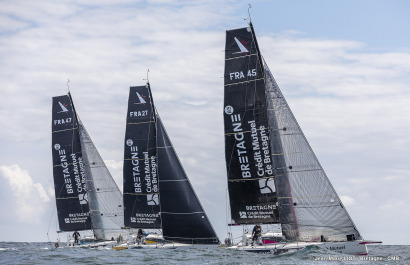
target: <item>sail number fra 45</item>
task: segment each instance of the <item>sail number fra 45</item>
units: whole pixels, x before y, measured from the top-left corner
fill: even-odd
[[[236,79],[240,79],[245,78],[245,76],[243,72],[244,71],[239,71],[241,72],[233,72],[229,74],[230,78],[230,80]],[[256,69],[252,69],[248,70],[247,76],[250,77],[255,77],[257,76],[257,72]]]

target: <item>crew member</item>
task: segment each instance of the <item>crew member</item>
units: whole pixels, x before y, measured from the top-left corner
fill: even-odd
[[[80,233],[77,231],[76,230],[73,234],[73,235],[75,242],[73,243],[77,244],[80,242],[78,241],[80,236]]]
[[[138,243],[139,245],[142,241],[143,234],[143,230],[140,228],[137,233],[137,237]]]
[[[261,236],[261,232],[262,230],[260,225],[258,224],[256,224],[253,229],[252,234],[253,236],[252,241],[252,245],[254,245],[255,240],[257,243],[258,238]]]

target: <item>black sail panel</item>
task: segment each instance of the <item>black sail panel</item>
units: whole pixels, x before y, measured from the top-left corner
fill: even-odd
[[[78,127],[78,123],[73,104],[69,95],[53,97],[52,116],[52,144],[53,170],[55,193],[59,226],[61,231],[87,230],[91,228],[91,221],[89,213],[89,205],[86,184],[86,180]]]
[[[156,131],[154,107],[149,86],[130,87],[130,92],[128,106],[126,131],[124,149],[123,187],[124,209],[124,224],[126,227],[139,228],[161,228],[161,219],[159,215],[160,210],[159,199],[159,187],[157,169]]]
[[[164,239],[176,242],[199,244],[217,244],[219,241],[214,230],[195,193],[179,160],[162,123],[160,118],[157,115],[157,126],[158,166],[158,170],[160,182],[161,208],[162,226]]]
[[[249,27],[227,31],[225,52],[224,103],[225,147],[225,151],[228,181],[228,188],[232,221],[235,224],[278,223],[277,197],[275,188],[271,154],[264,79],[264,72],[256,40],[253,36],[252,28]]]

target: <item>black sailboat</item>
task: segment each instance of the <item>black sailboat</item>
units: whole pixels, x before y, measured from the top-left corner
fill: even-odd
[[[230,225],[279,224],[286,242],[323,242],[342,242],[357,241],[363,239],[325,173],[302,131],[270,71],[260,52],[252,23],[248,27],[226,31],[224,91],[225,150],[229,198],[232,221]],[[344,245],[346,253],[359,254],[368,253],[364,244],[356,243],[358,247],[353,249]],[[244,250],[257,250],[257,246],[246,248],[243,241]]]
[[[202,206],[199,201],[179,160],[162,122],[154,106],[150,87],[148,83],[146,86],[131,87],[128,106],[124,158],[124,213],[126,226],[133,228],[147,228],[156,229],[161,228],[163,237],[168,242],[188,244],[218,244],[219,240]]]
[[[108,241],[120,235],[123,222],[122,195],[76,112],[70,93],[66,95],[53,97],[52,118],[52,145],[53,169],[55,192],[58,219],[61,232],[92,230],[96,241]]]

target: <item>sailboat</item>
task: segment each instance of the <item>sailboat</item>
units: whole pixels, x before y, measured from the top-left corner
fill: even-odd
[[[154,239],[150,240],[161,244],[145,244],[146,247],[154,246],[158,248],[209,245],[215,245],[219,244],[218,238],[180,162],[159,115],[155,108],[149,83],[147,85],[131,87],[129,96],[126,131],[124,147],[124,188],[124,223],[126,227],[137,229],[158,229],[162,230],[162,236],[157,234],[156,239],[164,238],[159,242]]]
[[[258,252],[269,252],[278,253],[300,249],[306,246],[313,245],[348,254],[363,255],[367,254],[367,244],[382,242],[374,241],[364,241],[361,235],[329,180],[301,129],[260,52],[252,23],[247,27],[226,31],[224,91],[224,108],[225,152],[231,221],[228,225],[233,226],[237,225],[276,224],[281,227],[281,232],[275,235],[276,241],[252,245],[246,235],[240,243],[229,248]]]
[[[89,230],[93,230],[93,236],[80,238],[78,245],[85,246],[103,246],[113,243],[122,235],[123,217],[122,194],[108,170],[75,110],[70,92],[66,95],[53,97],[52,114],[52,150],[54,185],[58,219],[60,231],[57,233]],[[74,245],[73,239],[68,238],[67,245]]]

